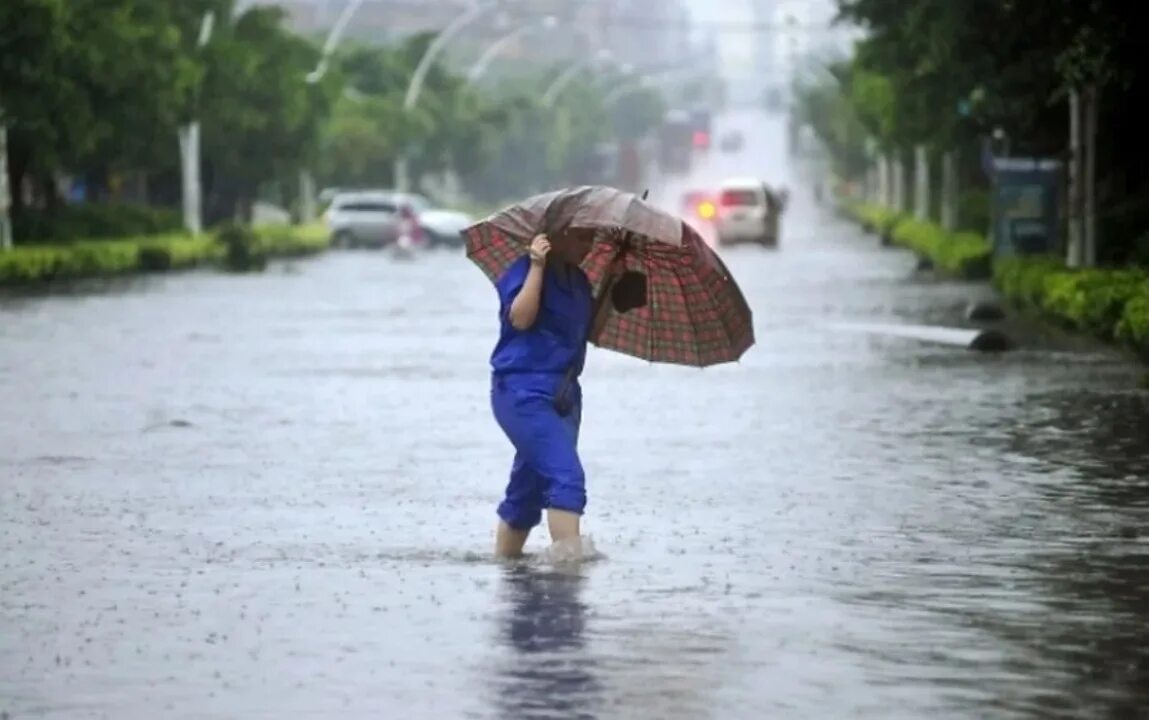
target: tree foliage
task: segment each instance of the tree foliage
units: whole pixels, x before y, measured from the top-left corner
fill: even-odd
[[[835,105],[836,112],[852,115],[885,150],[923,143],[939,151],[965,147],[964,159],[976,168],[976,143],[998,127],[1009,136],[1014,154],[1065,157],[1068,141],[1067,95],[1076,88],[1099,87],[1102,96],[1098,153],[1099,193],[1103,234],[1132,236],[1149,221],[1149,201],[1142,199],[1149,190],[1149,171],[1137,160],[1149,146],[1132,109],[1149,96],[1149,81],[1133,72],[1140,60],[1126,3],[1106,0],[838,0],[842,18],[862,25],[869,33],[857,46],[851,61],[835,72],[836,83],[823,78],[802,88],[800,94],[806,118],[829,147],[839,142],[828,122],[812,120],[817,103],[827,104],[826,94],[837,91],[845,101]]]
[[[498,201],[558,184],[578,182],[600,143],[614,136],[625,141],[641,137],[660,121],[663,110],[661,97],[650,89],[626,95],[610,109],[604,107],[604,98],[622,77],[577,78],[566,87],[553,108],[544,108],[538,100],[564,67],[520,69],[501,83],[474,86],[442,64],[432,64],[414,108],[405,113],[403,103],[411,77],[432,36],[422,34],[394,47],[360,46],[343,53],[339,72],[348,89],[338,101],[323,136],[321,170],[323,182],[336,186],[390,186],[396,156],[405,155],[413,179],[451,169],[460,175],[469,191],[481,201]]]
[[[267,4],[249,4],[240,12],[236,0],[6,0],[0,4],[0,115],[9,133],[9,170],[19,227],[63,227],[38,220],[59,215],[63,179],[83,178],[89,200],[178,205],[180,198],[179,128],[192,121],[200,123],[205,215],[209,223],[245,216],[255,198],[264,197],[288,205],[294,198],[297,172],[311,167],[330,185],[391,185],[395,158],[405,156],[413,179],[451,169],[478,195],[500,198],[576,179],[597,146],[614,133],[627,140],[642,136],[659,120],[662,110],[658,94],[646,91],[627,96],[609,110],[602,101],[618,78],[582,78],[568,86],[553,109],[541,107],[538,98],[562,68],[525,67],[511,84],[475,86],[442,62],[432,65],[414,109],[402,107],[410,78],[434,36],[428,32],[387,47],[344,45],[319,83],[306,80],[319,61],[318,39],[299,36],[286,27],[285,12]],[[208,12],[215,18],[209,38],[201,44],[201,27]]]

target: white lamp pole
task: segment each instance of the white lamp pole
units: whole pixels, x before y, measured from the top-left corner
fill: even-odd
[[[601,64],[609,61],[613,55],[608,49],[601,49],[592,56],[576,61],[566,68],[544,91],[541,98],[541,104],[547,108],[553,107],[558,97],[581,71],[597,63]]]
[[[322,80],[328,67],[328,62],[341,40],[347,26],[364,0],[348,0],[327,37],[321,52],[321,55],[316,67],[304,78],[308,84],[315,84]],[[313,222],[316,217],[316,195],[314,177],[307,167],[299,169],[300,218],[303,223]]]
[[[468,73],[468,83],[474,83],[482,77],[491,63],[510,43],[531,32],[538,30],[552,30],[558,25],[557,17],[548,16],[536,24],[524,25],[506,34],[491,44],[477,60]]]
[[[476,2],[444,28],[430,43],[411,77],[404,100],[403,109],[404,113],[408,113],[415,107],[427,75],[436,59],[456,36],[471,23],[483,15],[498,7],[498,3],[483,4]],[[407,158],[404,152],[400,151],[394,162],[394,174],[397,189],[401,192],[406,192],[409,186]]]
[[[675,69],[640,77],[635,80],[622,82],[613,89],[603,98],[603,107],[610,108],[623,98],[645,89],[656,87],[661,87],[684,81],[696,72],[694,68],[688,69]]]
[[[202,232],[202,189],[200,172],[201,168],[199,108],[199,89],[196,88],[192,119],[178,130],[181,163],[182,197],[184,228],[191,234],[198,235]],[[208,11],[202,17],[196,50],[202,50],[210,40],[213,30],[215,17],[213,11]]]

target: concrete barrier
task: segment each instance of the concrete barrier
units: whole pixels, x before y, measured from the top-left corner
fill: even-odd
[[[1000,352],[1012,349],[1013,344],[1009,337],[995,329],[974,329],[916,325],[865,323],[835,323],[831,327],[845,331],[900,337],[930,343],[958,347],[983,352]]]

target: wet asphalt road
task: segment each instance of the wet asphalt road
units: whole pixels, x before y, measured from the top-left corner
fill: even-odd
[[[829,330],[827,323],[846,320],[959,323],[963,304],[989,290],[913,277],[913,258],[887,249],[816,208],[783,157],[777,122],[743,113],[722,121],[747,131],[748,147],[738,156],[713,155],[690,178],[659,189],[661,199],[728,174],[760,174],[790,183],[795,195],[779,252],[735,249],[725,253],[755,312],[759,343],[740,364],[704,370],[658,367],[593,350],[588,363],[582,449],[589,477],[588,530],[606,558],[571,574],[538,563],[509,569],[488,560],[495,508],[512,456],[487,407],[487,357],[494,338],[494,294],[480,272],[454,252],[431,253],[406,263],[378,253],[335,253],[246,278],[192,273],[63,297],[5,300],[0,306],[0,707],[11,718],[1149,718],[1149,430],[1149,398],[1135,388],[1140,370],[1105,349],[1038,344],[1001,357]]]

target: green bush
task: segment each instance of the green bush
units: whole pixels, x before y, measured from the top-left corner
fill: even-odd
[[[877,205],[853,201],[849,201],[844,206],[847,214],[861,224],[866,231],[889,237],[895,228],[904,217],[896,211]]]
[[[990,194],[984,190],[969,190],[958,195],[958,215],[957,226],[959,230],[983,234],[988,231],[991,215]]]
[[[1034,256],[1032,257],[1012,257],[1000,258],[994,262],[993,280],[995,284],[1004,295],[1015,302],[1037,307],[1041,306],[1046,278],[1056,273],[1066,272],[1064,264],[1060,258],[1049,256]]]
[[[1058,272],[1049,274],[1045,280],[1041,308],[1054,317],[1060,319],[1071,327],[1111,340],[1116,338],[1117,327],[1125,312],[1127,304],[1149,280],[1145,274],[1135,270],[1106,270],[1090,269],[1071,272]]]
[[[0,252],[0,283],[16,285],[49,280],[57,276],[67,257],[70,253],[70,249],[55,247],[31,247],[27,248],[17,248],[4,252]]]
[[[139,270],[151,272],[159,272],[193,267],[216,259],[221,255],[219,245],[213,236],[190,237],[185,235],[171,235],[145,239],[139,243]]]
[[[235,272],[249,272],[262,270],[267,266],[268,252],[258,233],[249,226],[236,223],[228,223],[218,229],[216,236],[218,241],[223,247],[223,264],[226,269]]]
[[[1117,340],[1128,344],[1145,353],[1149,342],[1149,273],[1140,269],[1068,269],[1058,258],[1041,257],[1037,258],[1008,258],[998,261],[994,268],[994,281],[1003,294],[1017,303],[1041,310],[1059,324],[1109,340]]]
[[[21,246],[0,253],[0,284],[14,285],[88,277],[106,276],[138,271],[161,271],[191,267],[217,258],[220,253],[214,238],[208,236],[194,238],[183,234],[112,241],[88,241],[62,245]]]
[[[66,277],[103,276],[119,274],[132,271],[138,268],[139,258],[139,243],[125,240],[118,241],[84,242],[73,244],[61,270],[62,275]]]
[[[1115,338],[1137,349],[1145,359],[1149,361],[1149,282],[1146,282],[1127,300],[1115,330]]]
[[[266,253],[272,256],[283,257],[292,257],[309,255],[330,249],[330,235],[325,225],[321,223],[300,226],[282,225],[268,225],[255,228],[255,233]]]
[[[950,233],[933,223],[912,219],[905,219],[896,224],[892,232],[892,238],[894,243],[912,250],[919,255],[928,258],[938,270],[943,273],[969,279],[990,278],[992,267],[992,249],[985,238],[975,233]]]
[[[175,233],[111,240],[20,246],[0,252],[0,285],[22,285],[77,278],[105,276],[133,272],[161,272],[188,268],[219,261],[229,270],[248,271],[262,269],[271,256],[302,256],[328,249],[329,236],[321,224],[306,226],[275,226],[255,229],[239,225],[224,226],[215,234],[196,237]]]

